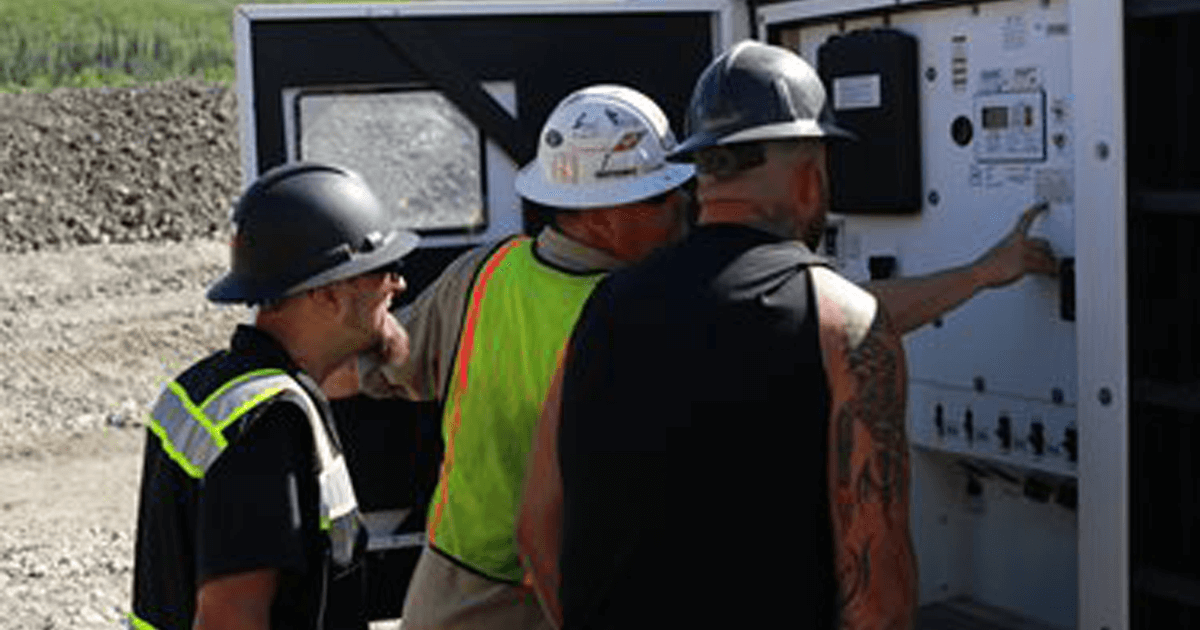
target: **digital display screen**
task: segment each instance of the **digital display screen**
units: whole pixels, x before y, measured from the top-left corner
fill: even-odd
[[[1008,127],[1008,108],[1004,106],[996,107],[984,107],[982,110],[982,125],[984,129],[1002,129]]]

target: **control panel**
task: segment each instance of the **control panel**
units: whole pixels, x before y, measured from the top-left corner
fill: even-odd
[[[822,22],[820,12],[840,3],[796,2],[792,8],[763,9],[781,18],[767,33],[818,66],[839,122],[862,136],[865,147],[831,159],[831,186],[852,188],[852,195],[834,194],[821,253],[833,259],[843,275],[859,283],[963,270],[1011,234],[1025,208],[1043,206],[1027,236],[1047,240],[1058,262],[1058,274],[1029,276],[1006,286],[984,289],[931,323],[904,335],[908,374],[908,436],[912,446],[912,533],[920,567],[920,602],[929,613],[953,607],[958,625],[918,622],[918,628],[1077,628],[1079,523],[1080,441],[1087,422],[1077,414],[1078,380],[1074,290],[1075,228],[1075,132],[1070,11],[1067,0],[1005,0],[982,3],[866,3],[878,9],[875,14],[844,13]],[[914,181],[920,190],[915,199],[906,193]],[[1005,623],[986,611],[1006,611]]]
[[[783,37],[806,59],[832,58],[830,41],[840,48],[858,32],[898,32],[917,41],[914,68],[918,105],[909,125],[919,127],[919,145],[902,153],[920,157],[922,189],[917,212],[899,214],[833,207],[822,252],[836,259],[842,274],[856,281],[931,274],[969,264],[1002,240],[1014,227],[1021,212],[1037,202],[1048,207],[1034,223],[1028,236],[1048,240],[1064,271],[1056,277],[1031,275],[1007,287],[983,291],[944,317],[904,337],[912,388],[909,412],[912,442],[933,449],[975,454],[1049,472],[1071,473],[1070,462],[1053,451],[1064,449],[1065,431],[1074,426],[1077,379],[1071,262],[1074,254],[1074,181],[1070,43],[1066,1],[1016,0],[893,13],[887,18],[871,17],[807,26]],[[895,143],[907,133],[890,136],[896,101],[909,102],[908,94],[889,94],[887,80],[878,92],[859,85],[873,68],[843,62],[847,77],[821,70],[832,88],[836,115],[869,128],[872,104],[887,123],[872,128],[866,142]],[[871,190],[880,168],[862,168],[834,185]],[[1011,448],[1001,448],[997,431],[1004,411],[1013,427]],[[969,408],[976,431],[972,440],[946,431],[961,431]],[[884,77],[895,75],[891,61],[879,64]],[[865,59],[894,56],[851,49]],[[943,433],[934,425],[938,405],[943,409]],[[889,39],[875,36],[858,38],[866,42]],[[871,100],[853,96],[870,91]]]

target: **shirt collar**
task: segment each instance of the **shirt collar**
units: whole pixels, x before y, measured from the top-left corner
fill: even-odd
[[[573,273],[584,273],[602,271],[609,271],[623,267],[626,263],[603,251],[579,242],[547,225],[539,234],[535,244],[536,254],[550,264]]]

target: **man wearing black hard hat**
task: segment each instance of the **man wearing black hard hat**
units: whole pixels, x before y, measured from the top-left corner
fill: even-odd
[[[699,78],[687,113],[688,136],[668,159],[696,163],[701,208],[697,227],[684,242],[604,281],[594,291],[569,342],[564,366],[545,404],[546,414],[560,413],[558,447],[563,486],[560,594],[565,628],[772,627],[781,623],[809,628],[911,628],[916,601],[916,565],[908,527],[909,487],[908,445],[905,435],[905,358],[898,334],[879,300],[832,272],[813,252],[828,205],[827,143],[853,140],[832,118],[821,82],[810,66],[788,50],[755,42],[741,42],[715,60]]]
[[[231,270],[207,291],[211,302],[257,305],[254,324],[238,326],[229,347],[199,361],[167,384],[150,414],[139,511],[131,627],[141,630],[228,628],[366,629],[359,555],[365,542],[354,494],[326,398],[316,384],[351,356],[386,343],[385,352],[399,359],[405,352],[403,341],[385,335],[392,298],[406,287],[398,271],[400,259],[415,248],[417,235],[398,229],[359,175],[335,166],[300,162],[270,170],[251,185],[235,207]]]

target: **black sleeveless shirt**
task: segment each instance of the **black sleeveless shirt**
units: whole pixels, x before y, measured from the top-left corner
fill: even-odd
[[[837,611],[827,470],[829,396],[819,343],[815,304],[806,268],[822,261],[803,246],[741,225],[700,226],[684,243],[666,249],[639,266],[611,275],[592,295],[570,342],[570,358],[565,372],[559,450],[564,487],[561,594],[566,630],[653,627],[772,627],[780,623],[821,630],[835,627]]]

